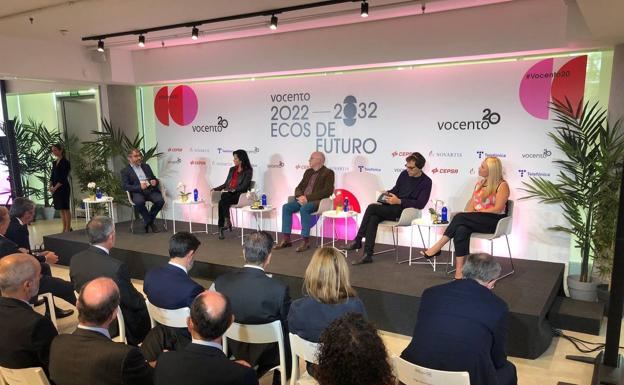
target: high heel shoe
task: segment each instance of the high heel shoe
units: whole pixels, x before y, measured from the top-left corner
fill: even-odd
[[[232,224],[230,218],[225,218],[224,229],[226,229],[227,228],[231,233],[232,231]]]
[[[428,260],[441,255],[441,250],[438,251],[438,252],[432,255],[429,255],[425,252],[427,251],[421,251],[421,255],[428,259]]]
[[[225,239],[224,233],[225,227],[220,227],[219,230],[219,234],[218,239],[222,240]]]

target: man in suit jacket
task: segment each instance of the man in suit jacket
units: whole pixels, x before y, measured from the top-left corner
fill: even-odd
[[[39,263],[31,256],[27,254],[12,254],[0,259],[0,289],[2,293],[0,300],[0,340],[2,344],[0,351],[0,366],[16,369],[31,367],[42,367],[48,374],[49,351],[52,340],[58,333],[51,321],[33,310],[28,301],[38,290],[41,268]]]
[[[295,200],[287,203],[282,206],[282,232],[284,235],[283,239],[275,248],[276,250],[291,246],[292,214],[300,211],[303,242],[296,250],[298,253],[310,249],[309,240],[312,217],[311,213],[315,212],[318,208],[321,200],[330,196],[334,190],[334,171],[324,166],[325,160],[325,155],[321,152],[313,152],[309,159],[309,168],[305,171],[302,179],[295,190]]]
[[[192,336],[192,343],[186,346],[183,350],[165,353],[159,358],[155,376],[155,385],[162,385],[177,384],[182,385],[259,385],[254,370],[247,365],[229,360],[222,351],[222,336],[231,324],[234,318],[228,298],[220,293],[208,291],[196,297],[191,306],[191,315],[187,322],[189,330]]]
[[[182,231],[175,234],[169,240],[169,251],[170,259],[168,264],[151,269],[145,276],[143,289],[151,304],[164,309],[175,309],[190,307],[196,296],[206,290],[187,275],[193,265],[195,253],[201,243],[192,233]],[[186,328],[172,328],[157,324],[156,328],[152,328],[143,342],[141,348],[149,361],[155,360],[163,350],[179,350],[191,342],[191,336]]]
[[[231,302],[236,322],[244,324],[264,324],[279,320],[282,324],[286,353],[287,376],[290,374],[290,350],[288,339],[287,317],[291,301],[288,285],[266,275],[265,269],[270,263],[273,240],[270,234],[264,231],[253,233],[246,238],[244,246],[244,256],[246,263],[242,270],[222,275],[215,280],[215,290],[226,295]],[[262,376],[267,370],[279,364],[279,351],[276,343],[266,345],[238,343],[234,341],[227,343],[236,358],[247,360],[252,366],[258,365],[258,377]],[[280,378],[276,370],[274,377],[274,384],[278,382]]]
[[[120,301],[120,292],[113,279],[101,277],[91,281],[82,288],[78,300],[78,328],[71,334],[63,334],[58,336],[53,340],[50,352],[50,378],[57,385],[115,385],[128,384],[143,385],[153,384],[153,370],[148,364],[138,348],[125,344],[112,342],[108,330],[109,325],[115,320],[118,306]]]
[[[507,359],[505,350],[508,327],[508,305],[491,291],[502,267],[488,254],[472,254],[467,257],[462,271],[464,279],[433,287],[424,291],[419,308],[418,318],[412,341],[400,356],[406,360],[432,369],[454,371],[469,371],[471,384],[494,385],[517,385],[516,368]]]
[[[143,341],[151,326],[149,316],[143,295],[137,291],[132,284],[126,264],[110,256],[110,251],[115,243],[115,230],[111,218],[103,216],[92,217],[87,225],[86,229],[91,247],[76,254],[71,258],[70,267],[70,278],[76,291],[80,291],[84,284],[98,277],[110,277],[116,282],[121,294],[120,306],[123,314],[126,328],[126,336],[129,344],[137,345]]]
[[[164,201],[159,188],[159,181],[154,175],[150,166],[141,162],[142,157],[140,151],[136,148],[130,150],[128,154],[129,165],[121,170],[121,174],[123,189],[130,192],[132,200],[143,219],[146,234],[150,228],[154,233],[159,232],[154,220],[164,205]],[[153,203],[149,213],[145,204],[147,200]]]
[[[49,252],[45,255],[31,255],[37,259],[40,263],[40,267],[43,274],[39,283],[39,292],[36,294],[50,293],[55,296],[63,299],[71,305],[75,305],[76,300],[71,283],[56,277],[52,277],[50,266],[45,262],[56,263],[58,257],[53,253]],[[32,209],[29,214],[25,214],[23,217],[26,222],[22,225],[13,225],[18,219],[9,218],[9,213],[5,207],[0,207],[0,258],[15,253],[29,253],[29,248],[23,248],[7,236],[11,226],[19,226],[19,230],[14,232],[23,232],[25,228],[27,243],[28,241],[28,234],[27,225],[34,215],[34,204],[32,204]],[[55,306],[55,313],[58,318],[63,318],[73,314],[74,311],[70,309],[65,310]],[[24,198],[17,198],[13,203],[19,205],[24,202]],[[37,298],[33,298],[30,302],[34,302]]]

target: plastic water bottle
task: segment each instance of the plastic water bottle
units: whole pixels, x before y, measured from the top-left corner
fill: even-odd
[[[443,222],[447,222],[448,220],[448,211],[447,207],[443,207],[441,211],[441,221]]]
[[[349,201],[348,197],[345,197],[344,199],[343,208],[344,212],[348,212],[349,210]]]
[[[198,196],[198,191],[196,187],[193,191],[193,197],[195,202],[197,202],[199,197]]]
[[[100,187],[96,188],[96,199],[102,199],[102,192],[100,188],[98,188]]]
[[[263,206],[267,206],[267,198],[266,194],[262,194],[261,199],[261,205]]]

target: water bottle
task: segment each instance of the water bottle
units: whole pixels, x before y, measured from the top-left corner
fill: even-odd
[[[98,188],[100,187],[96,188],[96,199],[102,199],[102,192],[100,188]]]
[[[344,212],[348,212],[349,210],[349,201],[348,197],[345,197],[344,199],[343,208]]]
[[[199,197],[198,196],[198,191],[196,187],[193,191],[193,197],[195,202],[197,202]]]
[[[448,211],[447,207],[443,207],[441,211],[441,220],[444,224],[444,222],[448,222]]]
[[[266,194],[262,194],[261,199],[261,205],[266,207],[267,205],[267,198]]]

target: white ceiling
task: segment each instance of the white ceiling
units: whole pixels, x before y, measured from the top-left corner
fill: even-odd
[[[12,37],[79,44],[94,47],[96,42],[92,41],[82,42],[81,37],[118,32],[260,11],[315,2],[316,0],[162,0],[0,0],[0,36]],[[367,19],[359,17],[359,1],[319,8],[287,13],[279,16],[280,20],[278,32],[284,32],[335,25],[355,23],[385,18],[399,17],[421,12],[422,0],[369,0],[371,16]],[[147,48],[159,47],[164,40],[168,46],[244,37],[272,33],[266,26],[268,22],[266,17],[201,26],[201,38],[198,42],[189,41],[189,28],[151,33],[147,35]],[[522,0],[426,0],[426,13],[438,12],[483,5]],[[137,49],[137,36],[128,36],[106,40],[106,46]]]

